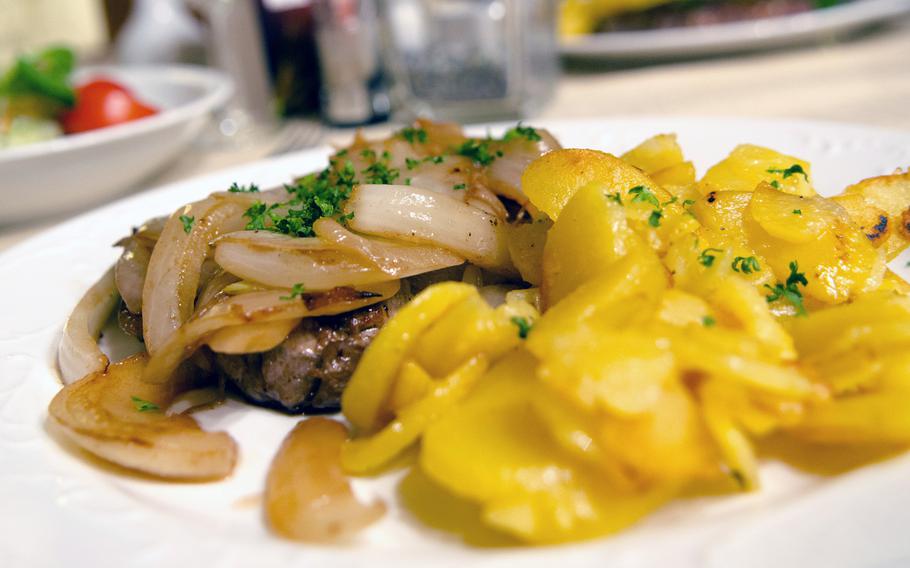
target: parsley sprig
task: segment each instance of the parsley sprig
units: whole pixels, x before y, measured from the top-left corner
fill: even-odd
[[[293,300],[299,297],[302,297],[305,291],[304,283],[295,283],[292,287],[290,292],[288,296],[280,296],[279,298],[280,300],[289,301]]]
[[[256,193],[260,192],[260,188],[255,184],[244,185],[240,185],[235,182],[229,187],[228,192],[235,193]]]
[[[798,261],[791,261],[789,264],[790,273],[785,283],[776,283],[773,287],[766,284],[765,287],[771,292],[765,297],[769,303],[782,299],[787,301],[796,308],[797,315],[804,316],[807,314],[803,302],[803,297],[798,285],[807,286],[808,281],[804,273],[799,273]]]
[[[424,143],[427,141],[427,133],[424,128],[406,127],[399,131],[398,135],[411,144],[414,144],[415,142]]]
[[[184,232],[187,234],[191,233],[195,220],[194,216],[181,215],[178,219],[182,222]]]
[[[518,327],[518,334],[521,339],[526,339],[533,327],[533,324],[530,323],[527,318],[518,316],[514,316],[509,320]]]
[[[134,407],[137,412],[160,412],[160,407],[158,404],[148,401],[136,396],[131,396],[131,401]]]
[[[766,170],[767,173],[776,174],[780,174],[783,179],[796,175],[802,175],[807,183],[809,180],[808,175],[800,164],[794,164],[785,169],[780,169],[770,168]]]
[[[527,126],[524,126],[519,122],[516,126],[506,131],[506,132],[503,138],[504,141],[509,141],[522,138],[528,141],[541,141],[542,137],[537,132],[535,128]]]
[[[491,151],[491,144],[494,140],[489,139],[468,139],[455,149],[456,154],[470,158],[476,165],[483,166],[489,166],[498,157],[502,157],[503,151]]]
[[[733,259],[732,267],[735,272],[741,272],[745,274],[750,274],[761,270],[759,262],[755,256],[746,257],[738,256]]]
[[[699,255],[698,260],[704,267],[710,268],[713,264],[717,256],[711,253],[723,253],[723,249],[715,248],[705,248]]]

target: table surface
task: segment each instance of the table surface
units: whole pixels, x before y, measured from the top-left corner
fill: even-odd
[[[905,18],[849,38],[798,48],[740,55],[661,63],[568,62],[553,99],[535,118],[576,118],[598,116],[673,115],[730,116],[823,119],[910,130],[910,19]],[[142,184],[136,191],[261,158],[273,149],[267,142],[250,144],[230,152],[199,149],[188,154],[162,174]],[[60,218],[6,227],[0,226],[0,251],[64,220]],[[328,130],[324,141],[340,143],[350,139],[351,131]]]

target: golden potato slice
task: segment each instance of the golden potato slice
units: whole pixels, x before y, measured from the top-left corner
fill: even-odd
[[[384,466],[419,439],[426,429],[464,398],[487,368],[487,358],[481,354],[474,357],[444,379],[433,385],[426,395],[398,411],[395,419],[378,432],[372,435],[347,441],[342,447],[341,460],[345,471],[357,474],[362,474],[375,471]]]
[[[545,154],[530,164],[522,175],[521,186],[523,191],[534,206],[548,215],[551,219],[556,220],[564,207],[576,192],[583,187],[593,183],[599,184],[604,193],[623,193],[636,186],[655,187],[654,182],[640,170],[610,154],[593,150],[571,149],[560,149]]]
[[[648,139],[622,155],[621,159],[649,174],[675,166],[684,162],[683,152],[677,141],[675,134],[659,134]]]
[[[681,187],[688,187],[695,183],[696,179],[696,172],[694,163],[687,161],[672,165],[650,173],[650,177],[658,184],[664,188],[673,189],[673,193],[676,193],[675,189]]]
[[[392,419],[391,411],[387,406],[388,397],[392,391],[401,366],[408,357],[411,350],[426,329],[450,309],[477,291],[475,287],[463,283],[447,282],[430,287],[419,294],[397,313],[383,328],[364,353],[358,366],[342,394],[342,411],[351,424],[363,433],[370,433],[379,429]]]
[[[883,221],[880,213],[878,221],[869,222],[869,212],[864,215],[862,224],[865,233],[875,240],[880,233],[886,233],[885,252],[890,260],[910,244],[910,171],[870,178],[848,187],[845,191],[846,196],[861,195],[869,207],[874,208],[873,219],[876,212],[883,211],[888,220]]]
[[[430,477],[453,493],[481,504],[484,520],[492,526],[528,542],[544,543],[583,539],[610,533],[622,529],[663,503],[675,490],[662,486],[640,493],[618,491],[606,483],[603,474],[560,450],[543,422],[535,415],[532,400],[540,388],[534,379],[534,362],[530,355],[516,351],[491,369],[465,401],[429,427],[424,436],[420,460],[421,467]]]
[[[751,202],[742,221],[749,246],[764,258],[779,282],[785,283],[791,274],[791,263],[797,262],[799,272],[804,273],[807,280],[804,294],[826,304],[842,303],[861,294],[877,289],[883,280],[886,267],[883,251],[876,249],[866,236],[855,226],[842,208],[821,198],[808,198],[802,201],[801,209],[807,209],[802,215],[793,215],[792,197],[767,187],[762,187],[755,191],[760,198]],[[807,234],[817,230],[818,225],[805,226],[802,221],[782,222],[788,211],[794,218],[808,216],[824,220],[826,227],[810,240],[802,240]],[[777,235],[786,235],[791,240],[785,240],[766,230],[765,225],[773,229]],[[779,208],[778,216],[769,212]]]
[[[744,144],[736,147],[727,158],[710,168],[699,183],[705,190],[752,191],[761,183],[770,183],[783,192],[806,196],[814,196],[815,192],[810,182],[810,168],[808,163],[795,157],[789,156],[767,148],[748,144]]]
[[[576,325],[573,329],[565,330],[558,337],[557,341],[547,344],[541,341],[529,342],[528,347],[541,361],[537,374],[542,382],[586,410],[603,410],[623,416],[642,414],[651,410],[660,399],[665,386],[675,375],[674,359],[667,344],[654,335],[630,330],[610,332],[595,330],[588,326]]]
[[[606,270],[620,258],[634,254],[649,254],[644,244],[629,227],[623,207],[606,197],[602,185],[594,183],[579,190],[565,208],[560,218],[549,231],[544,250],[542,296],[544,306],[551,306],[587,280]]]
[[[830,216],[824,207],[823,202],[820,198],[807,199],[798,195],[786,194],[762,182],[754,191],[747,210],[754,220],[771,236],[792,243],[806,243],[816,239],[828,228]]]

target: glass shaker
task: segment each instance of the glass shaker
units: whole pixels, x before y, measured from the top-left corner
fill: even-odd
[[[555,0],[379,0],[385,66],[393,78],[392,95],[399,118],[405,120],[418,116],[463,122],[514,119],[529,115],[539,109],[552,95],[558,72]]]

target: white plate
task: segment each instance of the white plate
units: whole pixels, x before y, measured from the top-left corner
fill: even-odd
[[[678,501],[618,536],[582,544],[532,549],[471,549],[452,536],[421,526],[395,499],[396,476],[356,482],[356,490],[366,495],[380,494],[391,504],[390,514],[351,545],[330,547],[302,546],[282,542],[266,533],[258,507],[242,506],[244,499],[261,492],[267,465],[295,418],[237,403],[203,415],[206,427],[227,429],[239,443],[242,457],[234,475],[226,481],[208,484],[172,484],[125,476],[60,448],[45,432],[46,406],[58,389],[54,355],[63,320],[82,293],[118,256],[110,243],[150,216],[169,212],[180,205],[236,182],[269,186],[324,165],[328,150],[316,150],[269,160],[172,185],[125,199],[70,221],[0,256],[0,536],[0,566],[186,566],[361,566],[373,568],[408,566],[539,566],[712,566],[910,566],[910,484],[910,458],[902,458],[830,479],[814,477],[773,461],[762,464],[763,490],[755,494]],[[862,177],[885,173],[910,162],[910,134],[834,124],[727,119],[659,118],[546,123],[566,145],[621,151],[655,133],[674,131],[701,172],[743,140],[766,145],[810,159],[819,190],[829,194]],[[906,272],[903,258],[894,267]]]
[[[157,114],[131,122],[24,146],[0,150],[0,224],[13,222],[70,211],[116,197],[144,178],[159,170],[186,149],[206,123],[211,112],[225,103],[233,91],[232,81],[222,73],[208,68],[185,66],[132,67],[99,66],[82,68],[73,75],[76,83],[96,77],[110,77],[128,87],[137,98],[160,109]]]
[[[624,31],[593,34],[561,40],[560,50],[564,55],[581,58],[620,59],[644,58],[649,59],[707,55],[764,48],[783,47],[829,38],[835,35],[887,20],[910,12],[910,0],[857,0],[850,3],[804,13],[746,21],[702,26],[635,31]]]

